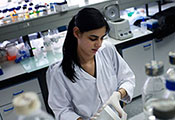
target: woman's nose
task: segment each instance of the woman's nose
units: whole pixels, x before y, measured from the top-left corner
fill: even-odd
[[[99,39],[99,40],[96,41],[95,46],[97,47],[101,47],[102,42],[103,41]]]

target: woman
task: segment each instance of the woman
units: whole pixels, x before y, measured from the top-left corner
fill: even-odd
[[[127,102],[131,101],[133,94],[133,90],[135,86],[135,77],[133,73],[129,67],[116,50],[115,47],[106,41],[102,41],[109,31],[109,27],[103,16],[97,9],[93,8],[84,8],[78,12],[78,14],[73,17],[69,24],[67,33],[63,47],[63,59],[59,62],[49,68],[47,72],[47,80],[49,91],[49,96],[48,101],[50,106],[54,113],[57,120],[84,120],[93,118],[93,117],[103,105],[109,104],[113,105],[119,114],[120,117],[126,119],[126,114],[120,106],[119,102],[120,98],[121,100]]]

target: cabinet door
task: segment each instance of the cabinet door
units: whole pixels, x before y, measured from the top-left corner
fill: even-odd
[[[143,86],[145,82],[146,78],[145,69],[145,63],[146,63],[153,59],[153,52],[152,41],[153,40],[149,41],[139,44],[123,49],[122,52],[123,57],[135,74],[136,78],[136,85],[134,93],[134,97],[141,95]]]
[[[175,33],[172,34],[160,40],[154,40],[154,49],[155,53],[154,51],[155,56],[155,60],[159,60],[163,62],[164,64],[164,70],[166,71],[168,69],[169,65],[169,60],[168,55],[169,51],[173,51],[171,50],[175,51]]]
[[[1,118],[3,120],[19,120],[17,119],[18,117],[16,113],[12,104],[7,104],[9,105],[5,105],[2,107],[0,107],[0,114],[1,116],[2,114],[2,118],[1,117],[0,115],[0,119],[1,120]],[[43,99],[41,92],[40,94],[39,92],[38,96],[40,100],[41,104],[41,109],[44,111],[46,111],[46,109]]]
[[[0,112],[2,116],[2,119],[5,120],[17,120],[18,117],[17,116],[15,112],[14,108],[12,104],[7,104],[9,105],[6,105],[0,108]]]
[[[5,104],[11,103],[13,98],[17,95],[27,91],[32,91],[37,93],[41,93],[40,86],[37,78],[34,78],[30,80],[16,85],[8,87],[4,89],[0,90],[0,97],[1,95],[0,99],[1,97],[0,102],[0,106],[4,105]]]

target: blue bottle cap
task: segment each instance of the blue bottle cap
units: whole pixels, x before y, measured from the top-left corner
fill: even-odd
[[[13,8],[11,8],[10,7],[9,12],[12,12],[13,10]]]
[[[17,9],[15,10],[20,10],[21,8],[21,6],[19,6],[15,8]]]
[[[27,7],[27,4],[24,4],[23,7]]]
[[[7,9],[5,9],[1,12],[5,13],[9,10]]]
[[[3,75],[3,72],[0,66],[0,75]]]
[[[33,6],[33,3],[29,3],[29,6]]]
[[[171,80],[166,80],[166,88],[171,91],[175,91],[175,81]]]
[[[25,0],[26,3],[30,2],[28,1],[30,0]]]
[[[32,8],[28,8],[28,10],[32,10]]]

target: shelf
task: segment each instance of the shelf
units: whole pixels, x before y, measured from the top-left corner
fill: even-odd
[[[104,7],[109,4],[114,4],[117,2],[114,0],[103,0],[102,2],[96,3],[93,4],[93,3],[82,6],[68,10],[68,11],[58,13],[50,14],[46,16],[42,16],[37,18],[30,19],[23,21],[13,23],[1,26],[0,27],[0,42],[5,41],[3,40],[8,40],[20,37],[21,36],[23,36],[40,31],[56,28],[62,26],[68,25],[68,24],[71,19],[78,11],[84,7],[94,7],[100,10],[103,10]]]
[[[119,0],[118,3],[120,7],[120,10],[122,10],[132,7],[136,7],[141,6],[152,2],[161,1],[159,0]]]

